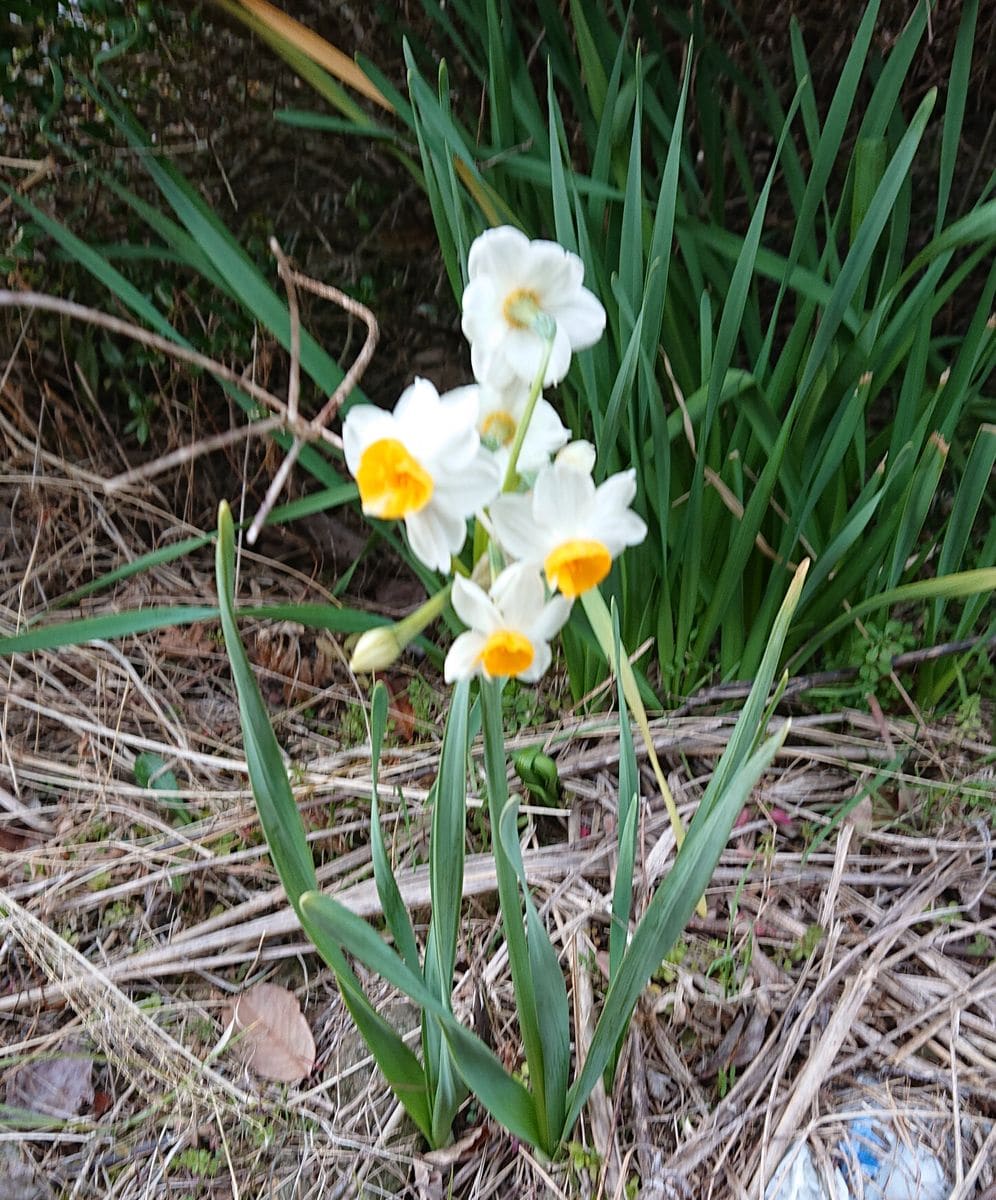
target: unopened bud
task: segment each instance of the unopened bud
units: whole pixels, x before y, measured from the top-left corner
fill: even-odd
[[[584,440],[577,440],[569,443],[559,450],[556,456],[556,462],[589,474],[593,471],[596,459],[596,453],[595,448],[591,443]]]
[[[356,644],[349,664],[350,670],[356,673],[368,673],[385,669],[393,664],[400,655],[404,647],[398,637],[396,627],[392,625],[375,628],[363,633]]]

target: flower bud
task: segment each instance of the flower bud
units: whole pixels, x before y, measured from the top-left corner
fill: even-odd
[[[396,661],[405,646],[399,639],[396,626],[392,625],[374,628],[363,633],[357,641],[349,664],[350,670],[356,673],[368,673],[386,669]]]

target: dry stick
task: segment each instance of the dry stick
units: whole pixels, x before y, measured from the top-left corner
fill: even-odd
[[[727,1146],[732,1138],[740,1132],[759,1105],[764,1090],[775,1096],[778,1081],[798,1048],[820,1005],[825,1003],[829,992],[868,949],[869,945],[886,941],[889,945],[909,927],[922,919],[922,912],[905,912],[919,900],[924,905],[947,885],[947,873],[953,858],[939,865],[916,891],[909,892],[899,908],[891,911],[887,919],[869,933],[865,941],[846,951],[830,971],[809,994],[801,1011],[789,1024],[788,1015],[794,1013],[807,987],[806,974],[801,975],[783,1015],[752,1062],[727,1096],[705,1119],[701,1128],[672,1154],[670,1165],[690,1173],[718,1146]],[[779,1051],[777,1062],[772,1066],[771,1054]],[[769,1166],[773,1171],[777,1156]],[[767,1145],[767,1135],[762,1144]]]
[[[140,326],[89,307],[46,294],[29,291],[13,291],[0,289],[0,307],[21,307],[48,311],[96,325],[150,347],[176,359],[204,369],[218,377],[234,384],[276,412],[283,413],[286,407],[281,400],[264,388],[213,359],[151,332]],[[114,490],[121,485],[116,477],[106,482],[107,490]]]
[[[298,299],[291,267],[275,237],[271,237],[269,245],[278,262],[278,270],[286,289],[290,327],[290,372],[287,396],[287,415],[290,423],[296,422],[298,415],[300,391],[300,315]],[[305,444],[300,434],[295,434],[291,448],[270,484],[261,507],[252,522],[246,536],[248,545],[254,545],[266,519],[276,502]]]
[[[307,432],[296,432],[293,444],[276,474],[246,535],[248,544],[254,544],[266,519],[276,502],[306,442],[322,437],[331,438],[325,427],[337,414],[342,405],[359,382],[373,356],[379,336],[379,326],[371,310],[333,287],[321,283],[292,269],[275,238],[271,238],[270,247],[277,258],[280,274],[287,290],[291,338],[291,358],[287,410],[292,423],[296,423],[300,380],[300,323],[296,286],[340,306],[352,315],[361,316],[368,329],[367,337],[357,357],[321,410],[309,424]]]
[[[20,193],[25,193],[40,182],[56,172],[56,162],[54,156],[48,155],[43,159],[37,160],[0,156],[0,167],[12,169],[28,170],[32,172],[14,189]],[[0,201],[0,214],[4,213],[13,203],[13,198],[8,196]]]
[[[9,306],[49,311],[107,329],[183,362],[203,368],[216,377],[237,386],[276,414],[274,418],[201,440],[144,465],[99,483],[108,494],[148,479],[203,455],[252,437],[261,436],[286,427],[295,435],[292,448],[277,474],[250,529],[249,542],[254,542],[305,443],[322,439],[338,448],[341,440],[325,428],[359,380],[372,357],[379,333],[376,320],[368,308],[333,288],[293,271],[274,239],[273,245],[287,290],[291,327],[291,365],[287,404],[243,373],[237,373],[211,358],[177,344],[132,323],[88,307],[41,293],[0,289],[0,307]],[[295,285],[340,305],[353,315],[362,316],[369,333],[358,357],[315,419],[305,422],[298,413],[300,385],[300,321]]]
[[[334,417],[345,400],[362,377],[374,354],[379,338],[379,326],[371,310],[356,300],[330,285],[324,284],[298,272],[293,272],[293,280],[301,287],[319,297],[338,305],[351,314],[363,320],[367,327],[367,337],[357,357],[332,395],[313,421],[314,425],[324,425]]]

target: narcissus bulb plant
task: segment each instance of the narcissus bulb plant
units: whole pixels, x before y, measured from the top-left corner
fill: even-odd
[[[500,486],[501,470],[493,455],[482,446],[477,429],[478,405],[475,397],[464,394],[441,398],[433,384],[419,377],[403,392],[392,414],[371,405],[356,405],[348,412],[343,425],[343,445],[348,468],[357,481],[363,513],[385,520],[403,519],[413,554],[430,569],[448,572],[452,557],[464,546],[468,518],[494,498]]]
[[[573,599],[604,581],[614,560],[626,546],[640,544],[646,535],[646,523],[629,507],[636,496],[636,472],[631,469],[615,474],[596,487],[591,474],[594,455],[573,446],[565,449],[554,463],[541,470],[529,495],[502,495],[491,505],[491,520],[496,538],[508,556],[541,566],[550,587]]]
[[[528,386],[537,375],[547,349],[536,318],[544,314],[552,323],[553,337],[542,385],[558,383],[567,373],[573,352],[593,346],[601,337],[607,318],[602,304],[583,286],[584,266],[580,258],[552,241],[530,240],[516,228],[502,227],[485,232],[473,242],[468,259],[468,283],[462,298],[462,329],[470,344],[474,377],[500,388],[517,379]]]
[[[635,471],[624,471],[595,486],[595,448],[586,442],[568,442],[569,432],[541,390],[566,372],[572,353],[595,343],[604,328],[605,311],[583,284],[583,263],[554,242],[530,241],[516,229],[502,228],[483,233],[470,248],[463,326],[470,339],[476,382],[440,395],[428,380],[418,379],[403,393],[392,413],[369,405],[354,406],[345,417],[343,437],[347,465],[356,480],[364,513],[380,519],[403,521],[412,553],[425,565],[452,579],[403,621],[368,632],[357,643],[351,664],[356,671],[382,670],[449,602],[468,629],[454,641],[444,663],[447,682],[469,678],[538,680],[551,664],[550,642],[568,618],[572,602],[601,583],[624,548],[644,540],[647,525],[630,507],[636,495]],[[473,541],[475,562],[453,562],[466,543],[468,519],[478,523]]]
[[[481,674],[490,679],[514,677],[526,682],[535,682],[545,673],[551,662],[550,640],[559,632],[570,614],[571,601],[560,595],[547,600],[542,577],[530,564],[516,563],[501,571],[487,595],[477,584],[460,576],[454,580],[451,597],[454,610],[469,629],[455,639],[445,660],[444,673],[447,683]]]

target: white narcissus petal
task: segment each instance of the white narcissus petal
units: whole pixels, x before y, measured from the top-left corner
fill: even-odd
[[[404,519],[411,550],[421,562],[432,570],[448,572],[453,554],[460,550],[466,527],[461,523],[459,544],[454,548],[453,526],[447,520],[444,514],[429,507]]]
[[[537,402],[521,448],[517,468],[520,473],[534,473],[547,464],[551,455],[566,443],[570,435],[568,430],[562,423],[556,411],[549,402],[541,399]]]
[[[585,466],[594,462],[587,443],[574,443],[537,474],[532,493],[525,496],[501,495],[491,504],[490,512],[495,536],[508,555],[543,568],[551,585],[574,597],[602,581],[612,561],[627,546],[636,545],[646,537],[647,527],[642,518],[628,507],[636,492],[635,470],[616,473],[597,488]]]
[[[496,496],[501,484],[501,470],[493,454],[480,446],[473,458],[459,474],[452,476],[440,475],[437,481],[437,495],[441,503],[452,509],[460,509],[467,517],[483,508]]]
[[[495,603],[511,627],[526,630],[542,611],[545,597],[542,581],[535,567],[522,563],[515,563],[504,570],[492,585],[491,594]]]
[[[582,285],[584,268],[580,260],[555,242],[537,240],[530,243],[528,257],[522,266],[520,287],[535,291],[539,296],[544,310],[548,311],[560,301],[567,302]]]
[[[520,673],[518,678],[525,683],[533,683],[539,680],[549,667],[552,660],[552,653],[547,642],[540,641],[533,644],[535,655],[533,661],[527,669]]]
[[[605,310],[595,297],[586,290],[582,290],[563,306],[551,306],[551,314],[556,318],[559,328],[564,329],[573,350],[586,349],[598,342],[604,331],[606,320]]]
[[[570,616],[572,605],[572,600],[561,595],[557,595],[547,602],[537,623],[533,628],[536,636],[540,640],[549,641],[559,632]]]
[[[464,624],[485,634],[489,634],[501,626],[501,618],[495,603],[478,585],[463,577],[455,576],[453,583],[451,597],[453,608]]]
[[[529,239],[519,230],[511,226],[504,226],[485,231],[472,244],[468,258],[468,276],[472,280],[481,275],[489,275],[501,278],[507,273],[518,274],[529,251]]]
[[[418,377],[401,395],[393,413],[365,405],[353,406],[343,422],[343,439],[348,467],[360,483],[362,506],[367,514],[403,518],[413,553],[429,568],[448,573],[452,556],[460,551],[466,538],[466,519],[487,505],[498,493],[502,477],[500,465],[482,444],[477,430],[478,400],[475,389],[465,389],[459,394],[442,399],[432,383]],[[369,469],[362,470],[364,454],[380,441],[398,444],[378,449]]]
[[[475,674],[481,652],[486,642],[486,636],[474,630],[468,630],[457,637],[449,649],[444,664],[444,677],[446,684],[471,677]]]
[[[417,425],[420,421],[433,418],[439,403],[438,392],[431,382],[421,377],[417,377],[402,392],[395,406],[393,413],[394,418],[404,425],[412,424]]]
[[[491,505],[489,510],[497,539],[508,555],[512,558],[539,563],[543,561],[545,538],[542,526],[538,527],[533,516],[532,496],[505,494],[498,497]]]
[[[595,497],[595,486],[589,473],[574,468],[570,462],[556,462],[551,469],[542,471],[537,477],[534,490],[533,514],[538,524],[552,525],[559,529],[564,521],[570,524],[587,513]]]
[[[629,468],[610,477],[597,487],[595,492],[596,504],[606,507],[626,508],[636,496],[637,488],[635,469]]]
[[[570,365],[572,351],[570,338],[566,329],[558,323],[556,329],[554,340],[544,378],[544,386],[550,386],[560,382],[566,375]]]
[[[647,528],[646,524],[640,516],[630,510],[606,514],[595,527],[595,536],[606,545],[613,557],[617,557],[625,547],[638,544],[646,538]]]

